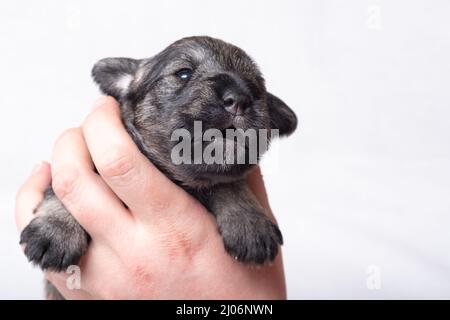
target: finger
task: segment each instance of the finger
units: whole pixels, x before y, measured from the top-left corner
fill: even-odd
[[[34,168],[31,175],[22,186],[19,190],[16,197],[16,207],[15,214],[17,227],[21,232],[34,217],[34,211],[38,204],[42,201],[45,189],[50,185],[51,180],[50,165],[46,162],[40,162]]]
[[[99,104],[97,108],[88,116],[83,125],[83,131],[90,154],[100,174],[106,182],[118,196],[130,209],[134,216],[144,221],[157,218],[158,213],[182,211],[186,204],[187,199],[190,199],[185,191],[178,187],[159,171],[140,151],[127,132],[123,125],[118,104],[114,99],[106,97]]]
[[[93,170],[93,165],[80,128],[66,130],[55,144],[52,157],[52,171],[53,181],[52,185],[55,193],[62,202],[66,208],[83,227],[93,238],[100,236],[109,237],[113,234],[124,230],[131,221],[131,218],[128,212],[121,202],[104,182]]]

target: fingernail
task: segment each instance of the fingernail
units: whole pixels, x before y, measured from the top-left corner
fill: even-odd
[[[36,164],[35,165],[33,168],[31,173],[32,175],[37,173],[41,168],[43,164],[43,162],[41,161]]]

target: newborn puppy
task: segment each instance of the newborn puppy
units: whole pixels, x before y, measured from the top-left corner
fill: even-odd
[[[296,116],[286,104],[266,90],[263,78],[257,66],[243,50],[220,40],[207,37],[192,37],[179,40],[152,58],[139,60],[127,58],[107,58],[99,61],[92,70],[93,78],[105,94],[115,97],[120,102],[123,124],[144,155],[173,181],[198,199],[216,218],[219,231],[223,238],[225,250],[239,261],[252,264],[263,264],[274,259],[282,242],[282,236],[277,226],[269,219],[248,188],[244,180],[246,174],[254,165],[248,161],[234,164],[226,163],[174,163],[172,151],[179,142],[171,136],[178,128],[194,135],[194,121],[202,121],[202,132],[213,127],[223,133],[225,129],[278,129],[280,135],[288,135],[295,130],[297,123]],[[49,187],[42,202],[36,209],[37,216],[21,233],[21,243],[26,244],[25,253],[29,260],[47,270],[60,271],[78,262],[88,246],[89,236],[64,207]],[[225,142],[229,146],[230,140],[212,139],[209,143]],[[260,148],[257,156],[258,160],[265,150]],[[249,149],[247,141],[243,149]]]

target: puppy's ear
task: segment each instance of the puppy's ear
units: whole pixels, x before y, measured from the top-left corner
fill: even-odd
[[[91,73],[94,80],[99,86],[102,92],[107,95],[113,96],[115,99],[120,100],[128,91],[129,86],[132,81],[139,66],[140,60],[131,59],[129,58],[104,58],[97,62],[94,66]]]
[[[279,136],[286,136],[292,133],[296,129],[297,125],[297,118],[294,112],[280,99],[274,95],[268,92],[267,95],[267,100],[270,118],[271,129],[279,129]]]

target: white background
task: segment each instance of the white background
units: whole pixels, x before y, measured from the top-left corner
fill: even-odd
[[[450,1],[419,1],[372,0],[334,1],[317,0],[301,1],[119,1],[0,1],[0,104],[1,108],[0,209],[0,298],[42,298],[41,272],[28,265],[18,246],[18,235],[14,222],[14,198],[16,190],[38,160],[48,158],[55,138],[65,128],[78,125],[89,110],[99,92],[90,79],[90,69],[96,60],[109,56],[149,57],[183,36],[204,34],[218,37],[242,47],[257,61],[266,77],[268,88],[287,102],[299,116],[301,126],[295,135],[278,143],[278,169],[266,173],[266,180],[271,202],[285,237],[284,256],[289,298],[450,298],[450,147]],[[276,155],[271,152],[266,160],[270,162]]]

